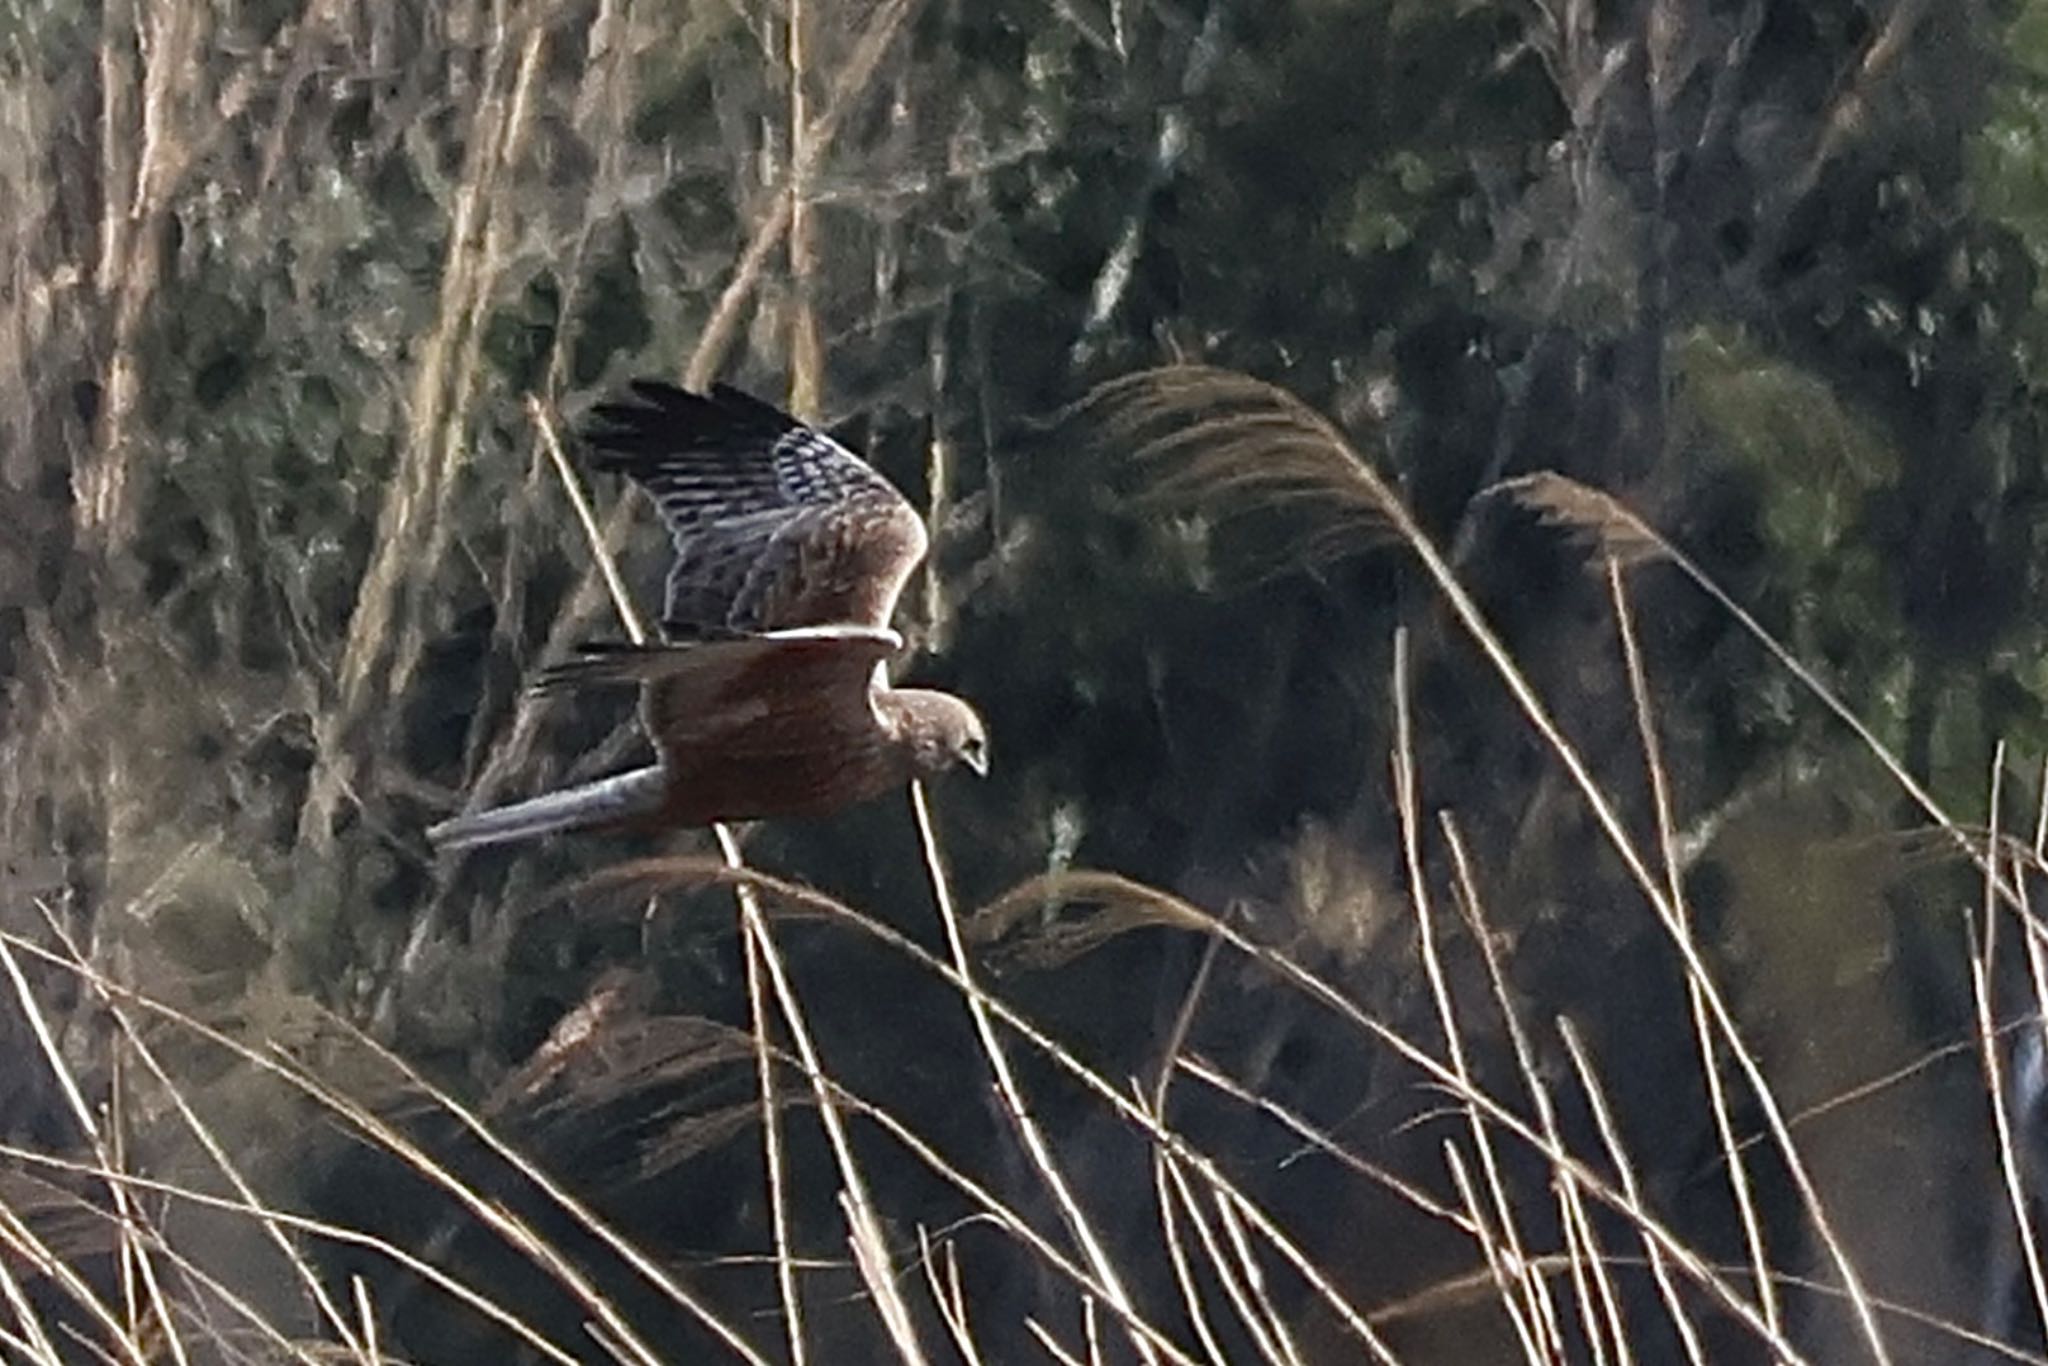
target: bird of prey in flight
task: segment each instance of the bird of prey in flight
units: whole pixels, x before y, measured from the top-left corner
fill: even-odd
[[[843,445],[771,405],[722,384],[703,396],[644,379],[630,385],[630,401],[600,405],[587,435],[597,470],[624,472],[652,498],[674,538],[675,559],[666,582],[662,644],[596,643],[542,673],[536,690],[555,694],[597,685],[639,685],[643,723],[659,762],[601,780],[445,821],[426,832],[437,849],[459,849],[573,830],[648,830],[733,820],[822,814],[960,764],[987,772],[984,724],[971,706],[947,692],[891,687],[884,665],[904,644],[889,624],[898,596],[928,548],[923,519],[887,480]]]

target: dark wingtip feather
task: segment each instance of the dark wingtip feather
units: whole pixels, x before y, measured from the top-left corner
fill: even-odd
[[[730,385],[719,382],[712,385],[710,397],[717,405],[736,418],[766,429],[772,428],[777,435],[802,425],[795,417],[777,406]]]
[[[708,396],[697,394],[660,380],[639,378],[628,381],[625,396],[593,405],[582,433],[584,439],[597,453],[592,466],[601,471],[630,471],[635,463],[649,456],[696,451],[740,450],[753,445],[767,446],[800,423],[779,409],[725,384],[714,384]]]

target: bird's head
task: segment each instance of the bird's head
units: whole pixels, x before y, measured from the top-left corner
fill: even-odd
[[[891,697],[902,710],[902,724],[899,732],[910,753],[912,765],[919,776],[933,776],[962,764],[981,776],[987,775],[989,764],[986,729],[978,713],[968,703],[948,693],[918,689],[896,690]]]

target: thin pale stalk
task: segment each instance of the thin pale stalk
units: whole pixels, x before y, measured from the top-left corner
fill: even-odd
[[[661,1265],[599,1217],[536,1164],[508,1144],[474,1112],[434,1085],[398,1056],[344,1022],[336,1021],[355,1041],[391,1067],[413,1087],[461,1123],[462,1127],[541,1191],[576,1222],[719,1339],[733,1353],[754,1366],[768,1366],[764,1358]],[[279,1069],[279,1073],[303,1088],[305,1080],[292,1069]],[[188,1022],[219,1043],[226,1038],[194,1022]],[[228,1039],[227,1044],[246,1056],[249,1052]]]
[[[1129,1314],[1133,1306],[1107,1253],[1055,1161],[1053,1152],[1033,1118],[985,1007],[981,1006],[978,992],[963,993],[981,1045],[1012,1126],[1053,1201],[1068,1232],[1117,1307]],[[935,903],[945,932],[954,969],[960,982],[971,985],[974,976],[965,948],[923,785],[914,779],[910,785],[910,799]],[[1147,1342],[1134,1336],[1133,1346],[1148,1363],[1156,1360]]]
[[[921,1264],[935,1305],[963,1361],[969,1366],[982,1366],[982,1359],[972,1335],[965,1298],[961,1286],[956,1248],[950,1240],[945,1244],[946,1275],[942,1281],[938,1268],[936,1251],[925,1228],[921,1225],[918,1231]]]
[[[1647,680],[1620,565],[1611,555],[1605,563],[1641,742],[1649,775],[1660,850],[1672,903],[1682,925],[1689,931],[1691,922],[1677,846],[1673,803],[1650,699]],[[1720,1071],[1707,1006],[1697,983],[1687,980],[1688,1002],[1709,1102],[1756,1281],[1759,1304],[1766,1322],[1777,1328],[1782,1320],[1753,1191],[1740,1153]]]
[[[360,1357],[371,1366],[379,1366],[382,1360],[377,1323],[367,1283],[359,1274],[351,1278],[351,1282],[361,1330]]]
[[[1645,863],[1620,816],[1577,749],[1566,736],[1440,553],[1401,503],[1361,464],[1356,468],[1388,510],[1404,540],[1421,561],[1471,638],[1479,645],[1531,723],[1565,767],[1613,848],[1645,895],[1682,960],[1689,979],[1696,981],[1713,1017],[1764,1116],[1816,1232],[1843,1283],[1872,1359],[1887,1366],[1891,1358],[1863,1283],[1835,1229],[1771,1085],[1657,877]]]
[[[1973,942],[1968,955],[1982,1061],[1991,1108],[2002,1179],[2041,1322],[2048,1326],[2048,1277],[2044,1277],[2041,1252],[2030,1215],[2022,1165],[2018,1157],[2005,1084],[2004,1070],[1994,1029],[1990,986],[1996,959],[1999,912],[1996,877],[1986,877],[1983,907],[1984,932],[1980,943]],[[1987,860],[1994,869],[2002,861],[1999,852],[2004,746],[2002,740],[1994,749],[1990,782]]]
[[[1234,1198],[1228,1191],[1213,1191],[1213,1202],[1229,1248],[1236,1260],[1249,1293],[1270,1331],[1273,1340],[1290,1366],[1303,1366],[1302,1359],[1284,1318],[1275,1307],[1267,1288],[1267,1278],[1248,1236]]]
[[[142,1347],[125,1329],[116,1313],[96,1294],[78,1271],[47,1247],[10,1208],[0,1203],[0,1251],[10,1251],[56,1285],[63,1294],[82,1309],[106,1334],[130,1366],[151,1366]]]
[[[821,400],[824,354],[816,306],[817,280],[821,263],[811,188],[817,160],[806,148],[811,134],[808,81],[810,56],[808,0],[786,0],[787,32],[789,132],[791,163],[786,192],[791,203],[787,245],[792,301],[790,348],[790,411],[802,420],[815,420]]]
[[[1560,1030],[1577,1071],[1603,1141],[1623,1183],[1623,1189],[1637,1201],[1643,1198],[1638,1178],[1582,1040],[1568,1020],[1560,1020]],[[1692,1366],[1705,1366],[1705,1358],[1698,1335],[1681,1300],[1665,1259],[1653,1243],[1644,1241],[1649,1269]]]
[[[841,1174],[843,1207],[849,1220],[850,1236],[856,1259],[884,1325],[906,1361],[922,1366],[924,1359],[915,1334],[914,1321],[899,1292],[880,1229],[880,1221],[850,1143],[808,1027],[756,898],[749,895],[738,898],[745,932],[756,940],[777,1001],[818,1104],[818,1111]],[[739,850],[729,831],[723,825],[714,828],[727,861],[735,872],[743,871]]]
[[[581,480],[568,460],[548,408],[537,395],[527,394],[526,399],[527,412],[582,528],[613,605],[630,640],[636,645],[646,643],[646,633],[595,514]]]
[[[1581,1326],[1595,1366],[1608,1366],[1607,1340],[1609,1335],[1592,1267],[1597,1265],[1597,1251],[1589,1251],[1590,1225],[1583,1203],[1564,1199],[1560,1192],[1561,1228],[1565,1259],[1573,1289]]]
[[[1024,1325],[1050,1357],[1064,1366],[1089,1366],[1080,1357],[1073,1354],[1060,1344],[1045,1327],[1034,1318],[1026,1317]]]
[[[782,242],[793,221],[793,198],[786,192],[772,195],[767,214],[757,223],[699,337],[698,344],[683,372],[685,388],[702,389],[711,381],[732,345],[745,309],[774,250]],[[875,9],[837,76],[823,112],[806,128],[787,174],[790,182],[809,178],[822,166],[841,126],[870,83],[882,57],[921,0],[886,0]]]
[[[1223,1243],[1203,1210],[1181,1165],[1170,1153],[1163,1150],[1159,1153],[1182,1208],[1186,1212],[1212,1268],[1238,1318],[1258,1350],[1261,1360],[1273,1366],[1286,1366],[1286,1361],[1232,1259],[1226,1255]]]
[[[1409,893],[1418,929],[1420,953],[1451,1068],[1467,1090],[1472,1089],[1471,1074],[1453,1002],[1437,948],[1433,914],[1421,844],[1421,821],[1409,680],[1407,631],[1403,627],[1395,632],[1393,677],[1396,729],[1391,765]],[[1467,1103],[1464,1109],[1501,1240],[1513,1266],[1519,1269],[1527,1259],[1489,1135],[1475,1107]],[[1496,1243],[1483,1237],[1480,1245],[1491,1266],[1502,1279],[1503,1304],[1527,1360],[1542,1360],[1531,1319],[1536,1312],[1533,1302],[1523,1303],[1499,1263]],[[1526,1283],[1518,1284],[1522,1295],[1534,1294]]]
[[[1519,1274],[1521,1258],[1501,1246],[1487,1218],[1465,1163],[1454,1142],[1446,1140],[1442,1146],[1446,1167],[1465,1210],[1480,1251],[1482,1263],[1495,1288],[1497,1299],[1520,1345],[1523,1360],[1533,1366],[1544,1366],[1545,1361],[1521,1317],[1518,1295],[1522,1292],[1517,1277],[1509,1275],[1508,1266],[1513,1264]]]
[[[1343,1148],[1334,1138],[1279,1102],[1247,1089],[1199,1056],[1180,1059],[1180,1069],[1229,1096],[1272,1117],[1312,1147],[1357,1174],[1383,1186],[1422,1213],[1450,1225],[1469,1236],[1478,1238],[1480,1231],[1469,1213],[1441,1202],[1420,1187],[1386,1169]]]
[[[1180,1230],[1180,1222],[1175,1212],[1176,1197],[1170,1185],[1167,1166],[1171,1159],[1164,1151],[1154,1151],[1153,1158],[1155,1197],[1160,1212],[1162,1235],[1172,1271],[1191,1324],[1211,1366],[1227,1366],[1226,1358],[1209,1322]]]
[[[1438,816],[1452,860],[1454,899],[1481,954],[1494,1000],[1504,1022],[1521,1081],[1536,1110],[1540,1127],[1549,1142],[1560,1151],[1564,1146],[1551,1097],[1537,1065],[1535,1052],[1513,1002],[1504,969],[1487,919],[1471,861],[1455,818],[1447,811]],[[1551,1356],[1560,1361],[1565,1359],[1564,1337],[1545,1277],[1534,1276],[1534,1297]],[[1553,1188],[1566,1227],[1575,1218],[1581,1218],[1579,1186],[1569,1172],[1557,1170]]]
[[[806,1359],[802,1306],[791,1249],[784,1154],[771,1033],[772,1019],[767,1000],[759,947],[752,935],[743,934],[749,1005],[755,1049],[764,1156],[778,1288],[783,1303],[786,1331],[792,1366],[803,1366]]]
[[[1093,1280],[1090,1271],[1032,1228],[1020,1214],[937,1152],[920,1135],[889,1112],[852,1093],[828,1077],[824,1080],[839,1104],[868,1118],[928,1169],[972,1200],[994,1224],[1027,1248],[1074,1286],[1079,1293],[1101,1298],[1101,1286]],[[1198,1366],[1157,1327],[1134,1313],[1123,1320],[1133,1331],[1142,1335],[1174,1366]],[[1112,1312],[1122,1313],[1112,1304]]]
[[[0,1256],[0,1297],[5,1299],[20,1330],[20,1335],[11,1345],[41,1366],[64,1366],[63,1360],[43,1327],[40,1314],[15,1275],[10,1258]],[[5,1241],[5,1229],[0,1227],[0,1243]]]

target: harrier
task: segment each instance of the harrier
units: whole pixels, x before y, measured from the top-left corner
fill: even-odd
[[[536,691],[556,693],[597,685],[639,684],[643,721],[659,762],[595,782],[445,821],[426,832],[437,848],[458,849],[572,830],[645,830],[733,820],[821,814],[960,764],[987,772],[984,724],[968,703],[947,693],[890,686],[884,665],[904,644],[889,624],[898,596],[928,549],[923,521],[895,487],[843,445],[767,403],[720,384],[701,396],[658,382],[635,381],[628,402],[600,405],[587,436],[598,470],[623,472],[651,496],[675,541],[660,645],[598,644],[543,672]]]

